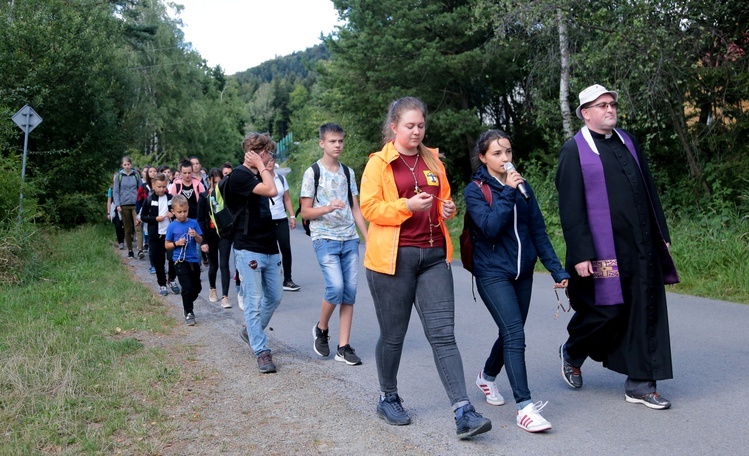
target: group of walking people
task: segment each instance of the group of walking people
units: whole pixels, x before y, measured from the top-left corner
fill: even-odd
[[[566,289],[574,314],[568,325],[569,338],[559,348],[562,379],[572,388],[582,388],[582,364],[588,357],[625,376],[625,400],[655,409],[667,409],[672,404],[658,393],[655,382],[672,377],[669,335],[664,284],[679,281],[668,250],[670,241],[660,201],[641,146],[631,134],[617,128],[618,93],[596,84],[581,91],[576,114],[586,125],[562,147],[556,177],[560,217],[568,254],[564,268],[553,250],[534,191],[512,164],[514,153],[510,136],[497,129],[480,134],[473,152],[480,164],[463,192],[473,246],[473,270],[479,295],[497,326],[498,338],[485,348],[489,356],[474,380],[489,405],[504,405],[496,380],[504,367],[516,403],[516,425],[529,432],[549,431],[551,424],[539,414],[547,402],[532,400],[525,359],[525,323],[529,311],[534,269],[538,258],[551,274],[556,288]],[[340,326],[335,359],[352,366],[362,363],[350,343],[356,293],[360,234],[366,239],[364,266],[380,332],[374,352],[380,391],[377,415],[392,426],[412,423],[398,390],[398,375],[405,336],[413,308],[419,316],[454,416],[458,438],[466,439],[491,430],[491,421],[479,414],[469,400],[461,357],[454,333],[453,245],[445,222],[458,213],[439,152],[424,145],[428,109],[418,98],[406,97],[391,102],[382,130],[383,149],[370,155],[358,191],[354,170],[340,163],[345,134],[340,125],[324,124],[318,134],[323,157],[305,171],[300,194],[300,216],[307,225],[326,285],[318,322],[313,327],[313,351],[319,356],[329,356],[329,322],[338,307]],[[281,259],[272,202],[285,187],[274,184],[273,161],[275,144],[267,134],[252,133],[243,140],[244,162],[224,178],[221,196],[234,216],[233,250],[243,298],[245,325],[240,334],[255,355],[260,373],[276,372],[265,330],[282,297]],[[180,247],[203,239],[201,225],[172,230],[170,224],[166,234],[167,246]],[[208,186],[215,189],[222,176],[217,174]],[[290,215],[290,201],[280,200]],[[174,199],[171,211],[183,203]]]

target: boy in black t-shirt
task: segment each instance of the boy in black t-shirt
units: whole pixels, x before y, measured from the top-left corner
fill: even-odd
[[[252,133],[245,138],[242,145],[245,152],[244,163],[235,169],[227,178],[224,194],[225,203],[236,217],[234,224],[234,255],[241,282],[246,328],[242,330],[242,338],[246,340],[256,357],[260,373],[276,372],[264,330],[281,300],[282,288],[281,259],[277,244],[274,225],[270,210],[269,197],[277,196],[277,190],[271,174],[266,167],[275,151],[275,142],[266,134]]]

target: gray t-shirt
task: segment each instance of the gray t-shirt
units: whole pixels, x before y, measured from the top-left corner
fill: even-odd
[[[359,238],[351,208],[348,202],[348,192],[346,184],[346,177],[343,170],[344,165],[340,164],[337,172],[330,172],[322,164],[319,159],[317,163],[320,169],[320,176],[316,199],[313,202],[312,207],[321,207],[329,205],[331,199],[340,199],[346,203],[346,208],[336,210],[321,217],[310,221],[310,231],[312,240],[323,239],[337,240],[341,241],[357,239]],[[314,194],[314,171],[310,166],[303,175],[300,197],[312,198]],[[352,195],[358,195],[354,171],[350,167],[350,186]]]

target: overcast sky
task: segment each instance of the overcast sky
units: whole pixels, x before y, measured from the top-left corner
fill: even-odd
[[[300,51],[320,43],[320,34],[328,35],[339,24],[338,17],[331,0],[173,0],[185,6],[180,16],[184,24],[185,41],[189,42],[211,66],[221,65],[227,75],[248,69],[268,60]]]

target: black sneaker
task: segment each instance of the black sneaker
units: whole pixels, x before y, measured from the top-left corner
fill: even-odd
[[[491,421],[475,411],[475,408],[470,404],[466,404],[457,411],[455,419],[457,430],[456,429],[457,434],[460,439],[467,439],[479,434],[481,434],[491,430],[492,426]]]
[[[377,411],[378,416],[389,424],[394,425],[407,425],[411,423],[410,418],[401,405],[402,400],[397,393],[389,393],[383,398],[381,397],[378,402]]]
[[[658,410],[667,409],[671,407],[671,403],[656,392],[652,392],[641,396],[632,396],[628,394],[625,394],[625,398],[626,402],[631,403],[637,403],[642,404],[649,408]]]
[[[301,287],[295,284],[292,280],[288,280],[283,282],[283,290],[286,291],[293,291],[291,292],[299,291]]]
[[[338,347],[335,357],[335,361],[340,361],[352,366],[361,364],[362,362],[360,358],[355,354],[355,350],[348,344],[342,347]]]
[[[128,258],[134,258],[134,254],[132,250],[131,249],[128,253]]]
[[[243,341],[251,348],[246,326],[243,326],[243,327],[240,332],[240,336]]]
[[[257,358],[257,362],[260,373],[276,373],[276,367],[273,362],[272,357],[270,351],[267,350],[262,352]]]
[[[580,367],[573,367],[570,363],[565,360],[563,350],[564,344],[561,344],[559,350],[559,354],[560,358],[563,362],[562,367],[562,374],[563,378],[568,385],[574,388],[578,389],[583,386],[583,380]]]
[[[144,259],[145,256],[143,251],[139,249],[137,255],[140,260]]]
[[[186,325],[191,326],[195,326],[196,323],[194,314],[192,312],[188,312],[185,317],[186,321]]]
[[[316,353],[321,356],[326,357],[330,354],[330,351],[328,342],[329,336],[328,337],[329,330],[320,330],[316,323],[313,329],[313,337],[314,339],[313,348]]]

